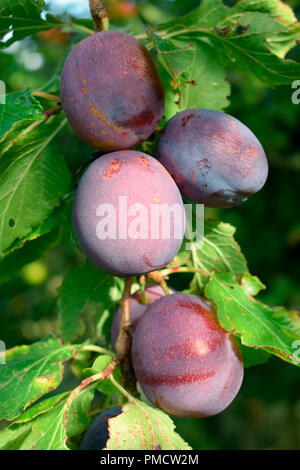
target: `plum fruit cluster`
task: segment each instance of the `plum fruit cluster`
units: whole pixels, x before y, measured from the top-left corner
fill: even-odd
[[[156,159],[134,148],[153,134],[163,116],[164,104],[164,89],[150,54],[142,44],[130,35],[117,31],[100,31],[81,41],[73,48],[64,65],[61,78],[61,102],[70,124],[78,135],[88,144],[105,154],[95,160],[84,173],[76,191],[72,215],[75,235],[82,250],[93,263],[109,274],[125,278],[149,273],[168,265],[179,251],[185,232],[185,214],[182,196],[193,202],[213,207],[234,207],[261,189],[267,179],[268,167],[266,156],[260,143],[251,130],[235,118],[225,113],[206,109],[191,109],[180,112],[170,119],[158,141]],[[139,291],[130,300],[133,327],[132,362],[136,377],[144,393],[154,405],[173,415],[192,417],[207,417],[221,412],[230,404],[238,392],[243,378],[243,364],[240,349],[234,337],[222,329],[211,305],[196,295],[173,292],[166,296],[161,287],[147,287],[143,295]],[[108,419],[120,413],[120,408],[115,408],[98,416],[84,437],[82,448],[103,448],[108,437]],[[156,205],[179,208],[181,227],[178,234],[178,219],[170,218],[169,236],[163,236],[162,216],[153,237],[152,205]],[[117,309],[111,329],[111,341],[114,348],[120,331],[121,309]],[[143,222],[129,221],[128,216],[143,215]]]
[[[235,339],[221,328],[210,305],[200,298],[194,295],[179,293],[175,293],[160,298],[150,305],[139,320],[133,336],[132,351],[132,361],[137,380],[148,399],[156,406],[170,414],[182,417],[207,417],[220,413],[230,404],[240,389],[243,378],[243,363],[239,347]]]
[[[61,79],[61,102],[70,124],[82,139],[92,146],[106,153],[95,161],[84,174],[76,192],[73,214],[73,227],[80,246],[89,259],[100,268],[112,275],[124,277],[148,273],[167,265],[178,252],[183,240],[185,228],[185,213],[181,195],[196,203],[201,203],[214,207],[235,206],[260,189],[266,180],[268,169],[267,161],[263,148],[252,132],[243,124],[232,116],[214,110],[194,109],[179,112],[167,124],[158,142],[156,158],[131,149],[152,135],[163,115],[164,103],[163,87],[151,56],[143,45],[130,35],[119,31],[102,31],[92,35],[78,43],[71,51],[63,67]],[[180,227],[174,215],[169,236],[165,236],[162,215],[154,237],[151,207],[157,204],[172,207],[179,206],[182,213]],[[132,227],[133,236],[129,236],[126,215],[141,215],[141,207],[146,208],[148,216],[138,227]],[[101,225],[100,217],[105,217],[104,206],[109,211]],[[127,201],[126,210],[122,202],[125,197]],[[111,212],[106,206],[114,206]]]

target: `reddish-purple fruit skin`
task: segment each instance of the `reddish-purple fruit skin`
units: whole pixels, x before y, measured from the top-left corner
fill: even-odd
[[[133,367],[138,381],[145,394],[152,403],[169,414],[184,417],[207,417],[220,413],[230,404],[240,389],[243,377],[243,364],[239,348],[234,339],[220,327],[210,305],[195,295],[177,293],[160,298],[150,306],[139,321],[133,337],[132,352]]]
[[[130,300],[131,314],[132,326],[135,331],[137,324],[139,320],[150,304],[151,304],[158,299],[164,296],[165,294],[162,288],[158,285],[154,285],[146,288],[145,291],[145,295],[147,303],[141,303],[141,292],[139,291],[134,294]],[[120,329],[121,313],[122,311],[120,306],[116,311],[111,327],[111,342],[114,349],[115,345]]]
[[[63,67],[61,79],[61,101],[64,110],[72,127],[83,140],[90,145],[105,152],[132,148],[150,136],[162,118],[164,107],[164,90],[152,59],[146,48],[132,36],[120,31],[101,31],[86,38],[77,44],[70,53]]]
[[[202,109],[190,109],[181,112],[174,116],[167,124],[157,147],[157,158],[166,167],[173,177],[183,195],[195,203],[201,203],[211,207],[229,207],[238,205],[249,196],[262,188],[268,175],[268,165],[265,153],[260,143],[251,130],[234,117],[218,111]]]
[[[77,189],[73,207],[73,227],[79,244],[88,258],[101,269],[113,275],[121,277],[127,277],[150,272],[165,266],[172,260],[179,250],[183,239],[185,215],[181,195],[173,179],[164,167],[154,158],[141,152],[129,150],[110,153],[99,158],[93,162],[84,174]],[[151,209],[152,204],[164,204],[171,205],[176,204],[180,211],[183,230],[176,230],[177,222],[175,218],[171,216],[170,233],[170,238],[164,238],[161,217],[159,223],[159,238],[152,238]],[[97,232],[97,224],[106,217],[97,217],[97,209],[104,204],[109,204],[114,208],[116,216],[115,222],[116,230],[116,239],[99,239]],[[145,239],[139,238],[135,239],[125,234],[123,239],[118,227],[125,228],[127,223],[127,234],[130,234],[131,223],[139,216],[130,216],[129,207],[139,210],[143,205],[147,211],[147,231]],[[128,211],[123,211],[119,204],[119,197],[126,197]],[[138,225],[136,232],[144,229]]]

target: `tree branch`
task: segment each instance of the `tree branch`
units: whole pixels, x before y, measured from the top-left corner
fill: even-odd
[[[106,11],[104,4],[104,2],[100,0],[89,0],[91,14],[93,19],[94,24],[95,32],[97,32],[110,29],[109,28],[109,17]]]
[[[120,365],[123,377],[125,388],[128,388],[134,395],[136,392],[136,380],[132,365],[131,356],[132,332],[131,307],[130,302],[131,294],[130,294],[133,278],[131,277],[126,279],[122,298],[120,303],[122,311],[120,326],[120,331],[115,346],[116,354],[116,358]]]

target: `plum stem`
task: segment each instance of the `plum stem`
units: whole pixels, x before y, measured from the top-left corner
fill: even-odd
[[[112,383],[121,393],[122,394],[127,398],[129,402],[135,402],[135,400],[134,396],[133,396],[117,382],[113,376],[112,374],[109,378],[109,379]]]
[[[155,272],[148,273],[147,276],[151,279],[158,284],[159,284],[163,291],[166,295],[169,295],[170,293],[169,289],[165,280],[161,273],[157,271],[153,271]]]
[[[44,111],[44,114],[46,118],[50,116],[56,112],[60,110],[61,110],[61,108],[60,104],[57,105]]]
[[[90,344],[83,346],[82,350],[87,351],[97,352],[100,354],[104,354],[112,356],[114,356],[114,352],[105,348],[97,346],[98,345],[88,345]]]
[[[208,273],[204,270],[199,268],[191,267],[179,266],[181,267],[172,267],[164,269],[161,272],[160,270],[160,274],[164,277],[168,276],[172,274],[183,273],[199,273],[206,274]]]
[[[143,304],[148,304],[149,302],[145,293],[146,284],[146,280],[145,275],[141,275],[139,278],[139,282],[141,287],[140,290],[141,295],[140,296],[140,302]]]
[[[59,102],[61,101],[59,96],[58,96],[48,93],[37,90],[35,90],[32,92],[32,96],[35,96],[43,98],[51,101],[55,101]]]
[[[98,32],[109,29],[109,17],[106,11],[104,4],[104,2],[100,0],[89,0],[91,14],[93,19],[95,32]]]
[[[135,394],[136,392],[136,381],[132,365],[131,358],[132,331],[131,308],[130,297],[131,299],[131,288],[134,277],[130,277],[125,280],[125,284],[121,301],[120,302],[122,312],[120,326],[120,331],[115,346],[117,360],[120,364],[125,386]]]
[[[133,280],[133,276],[125,280],[125,284],[123,293],[121,301],[122,314],[121,323],[121,327],[126,327],[131,326],[131,308],[130,306],[131,288]]]

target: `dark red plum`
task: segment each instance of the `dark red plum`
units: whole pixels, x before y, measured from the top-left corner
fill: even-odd
[[[70,124],[78,135],[88,144],[104,152],[126,149],[130,149],[149,137],[154,131],[162,117],[164,108],[164,94],[163,87],[151,56],[145,47],[133,37],[123,32],[117,31],[102,31],[89,36],[77,44],[70,53],[63,67],[61,79],[61,102]]]
[[[86,256],[97,266],[110,274],[122,277],[127,277],[150,272],[165,266],[171,261],[180,249],[184,233],[185,219],[184,207],[180,193],[173,179],[164,167],[155,159],[143,153],[129,150],[106,154],[92,163],[83,176],[77,189],[73,209],[73,226],[78,242]]]
[[[109,438],[109,420],[115,417],[121,413],[121,407],[116,407],[107,410],[98,415],[94,420],[91,425],[85,433],[82,441],[80,446],[80,450],[100,450],[104,449]]]
[[[150,305],[139,321],[133,337],[132,352],[133,367],[138,381],[145,394],[152,403],[169,414],[184,417],[207,417],[220,413],[231,403],[239,390],[243,379],[243,364],[241,355],[238,345],[233,337],[221,328],[210,305],[200,298],[194,295],[177,293],[160,298]]]
[[[131,312],[132,326],[135,331],[137,324],[139,320],[150,304],[151,304],[158,299],[164,296],[165,294],[162,288],[158,285],[154,285],[146,288],[145,291],[145,297],[146,303],[141,303],[142,301],[141,292],[139,291],[134,294],[130,300]],[[120,329],[121,313],[121,307],[119,307],[116,312],[112,322],[111,331],[111,342],[114,349],[115,345]]]
[[[238,120],[230,115],[218,111],[203,109],[190,109],[181,112],[174,116],[167,124],[157,147],[157,158],[170,172],[184,196],[195,203],[201,203],[211,207],[231,207],[239,204],[262,188],[266,180],[268,172],[268,165],[266,156],[262,146],[251,130]]]

